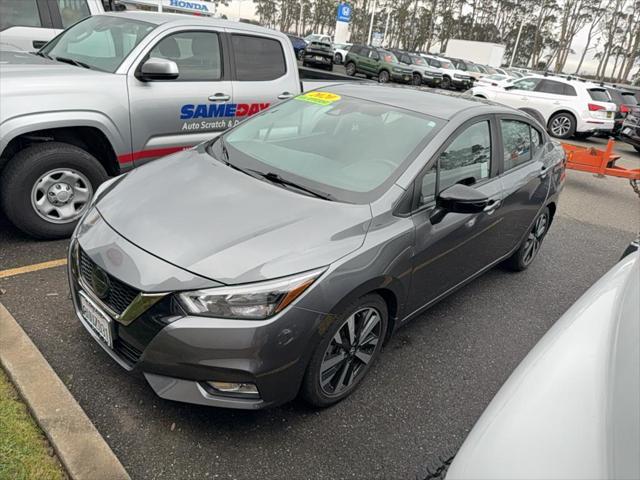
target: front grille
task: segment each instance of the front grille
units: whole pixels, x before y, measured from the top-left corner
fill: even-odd
[[[109,280],[109,286],[105,294],[98,296],[94,289],[94,273],[96,269],[100,269],[89,257],[83,250],[80,250],[80,274],[86,287],[92,290],[92,293],[97,296],[107,306],[117,314],[121,315],[140,292],[105,272]]]

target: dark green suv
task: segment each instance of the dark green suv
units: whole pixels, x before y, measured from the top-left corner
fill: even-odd
[[[353,76],[357,73],[365,75],[367,78],[376,77],[380,83],[386,83],[393,80],[397,82],[408,83],[412,81],[412,71],[401,64],[393,53],[380,48],[372,47],[361,45],[352,45],[345,59],[345,68],[347,75]]]

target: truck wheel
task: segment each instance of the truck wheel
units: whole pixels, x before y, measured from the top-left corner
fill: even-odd
[[[388,71],[384,70],[383,70],[379,72],[378,79],[379,83],[388,83],[390,80],[390,75]]]
[[[412,85],[417,86],[423,85],[422,84],[422,78],[420,74],[416,73],[414,73],[412,77]]]
[[[356,67],[354,63],[352,62],[348,62],[345,66],[345,71],[348,76],[354,76],[356,72]]]
[[[447,90],[451,88],[451,80],[448,76],[444,76],[441,83],[441,88]]]
[[[640,152],[640,146],[634,146],[634,148],[639,154]]]
[[[33,145],[17,153],[5,168],[0,179],[0,202],[8,219],[19,229],[34,237],[44,239],[64,238],[70,236],[78,220],[85,212],[98,186],[109,177],[97,159],[83,149],[62,142],[46,142]]]
[[[341,64],[342,62],[342,56],[339,52],[334,55],[334,63],[337,64]]]
[[[552,116],[549,121],[548,126],[549,133],[556,138],[567,139],[574,135],[576,127],[576,120],[572,114],[565,112],[560,112]]]

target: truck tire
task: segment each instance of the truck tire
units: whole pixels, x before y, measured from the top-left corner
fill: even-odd
[[[78,220],[86,210],[98,186],[108,178],[106,171],[97,159],[81,148],[61,142],[46,142],[30,146],[18,152],[5,167],[0,178],[0,202],[7,217],[18,229],[31,236],[42,239],[53,239],[70,237]]]
[[[639,154],[640,152],[640,146],[634,146],[634,148]]]
[[[440,87],[443,89],[447,90],[451,88],[451,81],[450,77],[446,76],[444,76],[441,83]]]
[[[421,86],[422,84],[422,76],[418,73],[414,73],[412,77],[412,82],[411,82],[413,86]]]
[[[381,83],[387,83],[389,82],[391,78],[389,72],[386,70],[381,70],[378,75],[378,82]]]

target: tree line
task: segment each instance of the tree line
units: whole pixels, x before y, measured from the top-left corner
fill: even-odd
[[[348,2],[352,7],[351,42],[366,43],[368,39],[371,15],[375,1],[376,9],[373,31],[385,34],[384,45],[391,48],[401,48],[413,51],[444,52],[450,38],[500,43],[506,45],[505,59],[510,59],[520,30],[520,39],[514,60],[514,66],[576,74],[582,71],[587,55],[594,56],[598,63],[594,77],[601,80],[620,81],[627,78],[635,65],[640,64],[640,0],[352,0]],[[287,32],[303,35],[313,32],[334,34],[338,0],[253,0],[261,24]],[[587,45],[577,50],[572,43],[582,29],[587,33]],[[567,59],[571,53],[579,55],[578,67],[567,71]]]

